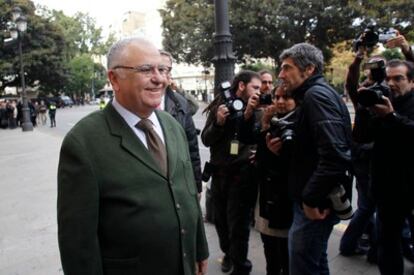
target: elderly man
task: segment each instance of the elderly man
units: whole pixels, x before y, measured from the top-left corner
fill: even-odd
[[[114,99],[102,111],[94,112],[80,121],[66,136],[62,145],[58,173],[58,238],[64,274],[146,274],[183,275],[204,274],[206,270],[208,251],[186,139],[184,131],[169,114],[155,109],[160,103],[166,84],[166,77],[169,71],[162,63],[158,48],[142,38],[128,38],[120,41],[113,45],[108,54],[108,75],[115,93]]]
[[[327,197],[333,190],[341,185],[349,190],[351,182],[346,175],[350,165],[351,126],[349,113],[338,93],[326,83],[322,75],[323,69],[323,56],[320,50],[308,43],[299,43],[283,51],[280,57],[281,67],[279,78],[287,92],[290,92],[298,104],[297,119],[295,130],[295,142],[293,146],[291,171],[289,175],[289,185],[291,189],[294,201],[294,218],[289,233],[290,274],[294,275],[323,274],[329,274],[327,259],[327,244],[334,225],[339,221],[333,210]]]

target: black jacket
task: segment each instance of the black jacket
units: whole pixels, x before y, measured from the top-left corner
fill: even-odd
[[[166,91],[165,98],[165,111],[172,115],[179,123],[183,128],[186,134],[189,147],[190,155],[193,168],[194,176],[196,181],[198,192],[200,193],[202,192],[201,171],[201,165],[200,158],[197,135],[196,129],[191,115],[189,111],[187,101],[184,97],[179,94],[174,92],[168,87]]]
[[[298,105],[295,143],[293,147],[292,161],[290,166],[289,183],[294,200],[305,203],[312,207],[328,207],[327,195],[339,184],[343,184],[346,190],[351,190],[351,183],[345,175],[351,166],[351,125],[349,113],[346,106],[338,93],[327,84],[321,75],[316,75],[309,78],[298,88],[292,93]]]
[[[391,99],[395,114],[389,114],[382,118],[375,118],[368,124],[372,126],[373,133],[372,136],[374,142],[372,164],[372,185],[373,193],[379,204],[391,204],[391,206],[408,199],[414,204],[414,171],[411,159],[414,157],[414,90],[407,94]]]
[[[249,157],[251,153],[250,150],[254,148],[254,146],[239,142],[239,148],[237,156],[230,155],[230,145],[233,140],[239,140],[240,127],[244,124],[242,117],[231,119],[227,119],[225,124],[222,126],[216,124],[216,114],[218,106],[224,101],[219,101],[216,107],[212,108],[208,114],[206,124],[201,134],[202,141],[206,147],[210,147],[210,163],[215,167],[225,171],[236,171],[249,164]]]
[[[256,173],[259,186],[259,202],[260,216],[268,220],[270,228],[283,229],[288,229],[292,223],[293,215],[293,211],[292,202],[288,194],[289,185],[288,178],[292,149],[292,142],[285,142],[282,147],[278,155],[275,154],[268,149],[266,143],[266,136],[271,128],[267,131],[261,131],[261,127],[257,125],[255,115],[249,121],[245,122],[241,128],[240,137],[242,141],[246,143],[257,144],[257,148],[255,160],[256,168]],[[285,119],[289,122],[296,122],[296,110]]]

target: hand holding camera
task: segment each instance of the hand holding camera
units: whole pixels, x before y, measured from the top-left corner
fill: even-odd
[[[273,136],[269,133],[267,133],[266,136],[266,143],[267,147],[270,151],[276,155],[279,155],[279,152],[282,147],[283,143],[281,139],[282,138],[276,137],[271,137]]]
[[[245,110],[244,112],[244,116],[245,120],[248,120],[253,115],[254,111],[259,105],[259,95],[258,93],[256,94],[252,94],[254,95],[250,96]]]
[[[388,98],[384,96],[382,96],[383,104],[376,104],[371,108],[374,113],[380,117],[383,117],[390,113],[393,113],[394,111],[392,104]]]
[[[228,109],[225,104],[220,104],[217,110],[216,119],[216,124],[220,126],[223,126],[225,124],[226,120],[229,115],[230,114]]]
[[[393,48],[400,47],[403,52],[409,52],[410,50],[410,46],[408,42],[402,34],[401,36],[398,32],[398,34],[395,38],[389,39],[386,43],[386,47],[389,48]]]

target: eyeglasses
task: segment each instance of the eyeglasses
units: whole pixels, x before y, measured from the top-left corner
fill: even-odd
[[[285,100],[292,98],[286,95],[276,95],[273,97],[277,100],[280,100],[278,99],[283,98]]]
[[[386,77],[386,81],[388,82],[392,80],[396,82],[398,82],[402,81],[406,79],[406,77],[402,75],[398,75],[394,76],[388,76]]]
[[[128,66],[118,65],[112,68],[113,70],[118,69],[126,69],[131,70],[137,73],[143,74],[144,76],[149,77],[155,74],[157,70],[159,74],[163,76],[168,76],[172,69],[173,68],[168,66],[162,65],[158,65],[158,66],[147,64],[146,64],[134,67]]]
[[[273,83],[273,81],[262,81],[262,84],[267,84],[272,85]]]

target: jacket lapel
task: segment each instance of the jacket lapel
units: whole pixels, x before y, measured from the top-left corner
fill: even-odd
[[[147,149],[141,141],[130,128],[128,124],[124,120],[118,112],[113,108],[112,104],[108,104],[104,111],[104,112],[111,134],[120,138],[120,145],[124,150],[128,152],[140,161],[150,169],[164,177],[165,177],[161,171],[159,167],[149,153]]]

